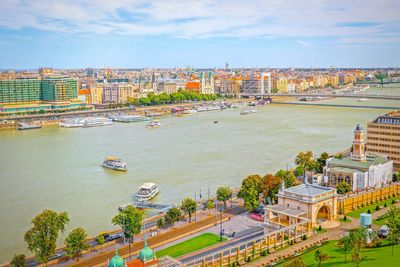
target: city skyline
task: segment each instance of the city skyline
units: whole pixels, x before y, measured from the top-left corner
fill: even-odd
[[[2,2],[0,13],[0,69],[32,69],[41,66],[52,66],[56,68],[83,68],[88,67],[101,68],[106,66],[125,68],[194,66],[200,68],[212,67],[223,68],[226,61],[234,68],[247,67],[274,67],[278,68],[299,67],[398,67],[400,57],[397,52],[400,47],[400,23],[397,12],[400,7],[399,1],[364,1],[355,3],[320,1],[299,2],[295,1],[228,1],[162,1],[120,0],[111,2],[103,1],[60,1],[54,2],[46,0],[34,1],[15,0]]]

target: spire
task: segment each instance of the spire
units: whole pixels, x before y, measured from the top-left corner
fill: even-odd
[[[146,230],[144,233],[144,247],[148,247],[147,240]]]

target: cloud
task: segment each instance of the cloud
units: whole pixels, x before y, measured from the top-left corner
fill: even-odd
[[[309,42],[301,40],[297,40],[297,44],[298,43],[306,47],[310,47],[310,48],[314,46]]]
[[[225,37],[242,38],[261,37],[265,38],[288,37],[300,38],[331,37],[341,39],[342,43],[372,38],[383,33],[388,33],[393,36],[382,35],[382,39],[396,41],[400,34],[395,30],[400,28],[400,21],[398,15],[400,8],[400,0],[380,0],[349,1],[307,0],[303,1],[293,0],[266,0],[221,0],[217,1],[211,0],[94,0],[2,0],[0,4],[0,28],[17,30],[26,28],[51,32],[107,34],[111,33],[140,36],[155,36],[160,35],[184,38],[196,38]],[[310,46],[309,41],[299,40],[299,44]]]

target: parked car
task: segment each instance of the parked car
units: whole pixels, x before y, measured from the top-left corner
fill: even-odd
[[[62,257],[63,255],[60,253],[55,253],[57,254],[53,254],[53,255],[49,257],[49,261],[57,259]]]
[[[125,235],[122,233],[117,233],[115,234],[111,234],[106,238],[105,239],[106,242],[110,242],[111,241],[116,240],[123,237]]]
[[[386,225],[382,225],[379,231],[379,236],[382,238],[386,238],[389,234],[389,227]]]

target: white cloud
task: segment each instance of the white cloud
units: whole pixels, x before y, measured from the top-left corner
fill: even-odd
[[[396,0],[333,1],[327,0],[306,0],[302,1],[294,0],[251,0],[245,1],[239,0],[131,0],[1,0],[0,7],[0,28],[15,29],[30,28],[53,32],[78,33],[94,33],[98,34],[115,33],[134,35],[165,35],[186,38],[231,37],[245,38],[250,37],[289,37],[302,38],[298,43],[304,45],[311,45],[303,38],[314,37],[333,37],[347,43],[353,41],[368,40],[380,34],[382,39],[398,42],[400,23],[398,12],[400,8],[400,1]],[[352,24],[370,22],[374,23],[366,27],[351,27]]]

